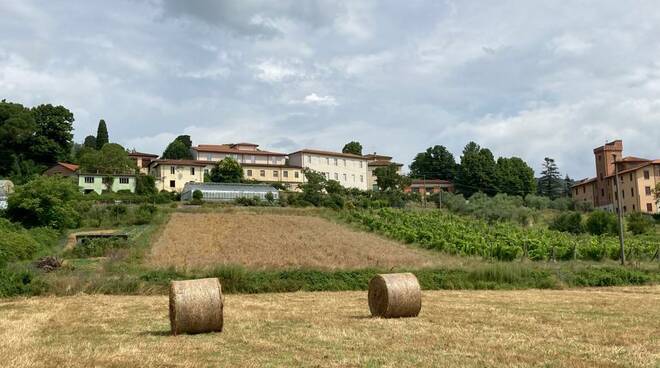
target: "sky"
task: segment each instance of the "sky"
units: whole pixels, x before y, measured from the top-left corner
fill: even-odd
[[[592,149],[614,139],[624,140],[624,155],[660,159],[660,9],[656,1],[532,1],[348,0],[344,1],[172,0],[58,1],[0,0],[0,98],[30,106],[47,103],[64,105],[75,114],[75,141],[95,132],[100,118],[107,122],[111,140],[142,152],[160,153],[175,136],[188,133],[195,144],[254,142],[264,149],[285,152],[308,148],[339,151],[347,141],[358,140],[365,151],[390,155],[407,166],[417,153],[435,144],[446,146],[459,162],[462,149],[471,140],[491,150],[495,156],[521,156],[539,174],[544,157],[554,157],[562,174],[577,179],[595,175]]]

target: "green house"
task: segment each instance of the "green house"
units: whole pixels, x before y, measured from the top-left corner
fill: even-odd
[[[103,191],[110,190],[113,192],[117,192],[121,190],[127,190],[134,194],[136,186],[136,176],[131,174],[115,175],[95,174],[78,174],[78,185],[83,193],[95,192],[100,195]]]

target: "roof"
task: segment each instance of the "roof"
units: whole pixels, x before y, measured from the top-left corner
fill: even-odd
[[[588,178],[582,179],[574,183],[571,187],[575,187],[590,183],[594,182],[598,179],[594,177],[595,178]]]
[[[57,165],[59,165],[71,171],[75,171],[78,170],[79,167],[80,166],[75,164],[62,162],[57,162]]]
[[[334,156],[350,158],[368,160],[364,156],[347,153],[327,151],[311,149],[303,149],[289,154],[291,155],[299,153],[306,153],[322,155],[329,156]]]
[[[169,165],[190,166],[206,166],[215,163],[210,161],[195,160],[179,159],[180,160],[172,159],[158,159],[150,162],[149,166],[156,166],[160,164],[163,165]]]
[[[627,156],[620,160],[615,162],[641,162],[652,161],[647,159],[631,156]]]
[[[256,184],[234,183],[215,183],[211,182],[199,183],[189,182],[184,185],[184,192],[193,190],[212,191],[235,191],[242,192],[240,191],[259,192],[277,192],[277,189],[270,185],[266,184]]]
[[[233,147],[236,146],[251,146],[256,147],[260,146],[258,144],[243,142],[239,143],[233,143],[229,145]]]
[[[381,155],[378,154],[374,152],[373,154],[367,154],[362,156],[366,158],[368,159],[379,160],[391,160],[392,158],[391,156]]]
[[[448,180],[438,179],[412,179],[411,181],[411,185],[418,185],[439,184],[447,184],[452,185],[453,183],[452,182]]]
[[[128,156],[141,157],[151,157],[155,158],[159,157],[159,155],[147,153],[140,152],[133,150],[129,152],[128,151]]]
[[[368,166],[386,166],[395,165],[400,167],[404,165],[399,163],[388,161],[390,160],[373,160],[375,161],[370,161],[368,162]]]
[[[660,164],[660,159],[657,159],[659,160],[648,161],[641,165],[628,169],[619,172],[618,171],[618,175],[620,175],[632,172],[648,166],[656,164]],[[606,178],[614,177],[617,173],[606,176]]]
[[[258,145],[251,144],[247,143],[242,143],[238,144],[227,144],[215,145],[201,144],[191,148],[194,150],[201,152],[229,153],[241,154],[260,155],[282,156],[286,156],[286,154],[282,153],[268,151],[264,151],[259,149],[251,150],[241,150],[235,147],[239,145],[247,145],[257,147]]]

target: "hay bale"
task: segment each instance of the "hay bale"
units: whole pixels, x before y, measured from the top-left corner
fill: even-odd
[[[217,278],[208,278],[204,279],[177,281],[172,281],[170,286],[169,303],[171,330],[174,335],[181,333],[202,333],[207,332],[222,331],[223,325],[223,297],[221,289],[221,284]]]
[[[421,290],[417,278],[411,273],[398,273],[396,274],[379,274],[372,278],[369,283],[369,291],[368,296],[369,306],[372,316],[377,317],[391,318],[408,317],[414,317],[418,315],[421,309]]]

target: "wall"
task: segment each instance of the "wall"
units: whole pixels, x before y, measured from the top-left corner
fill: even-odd
[[[256,164],[285,165],[285,156],[276,156],[257,154],[252,153],[254,152],[238,153],[223,153],[199,151],[193,151],[195,154],[195,159],[199,160],[216,162],[221,160],[228,156],[230,156],[240,163]]]
[[[595,206],[594,198],[595,182],[588,182],[588,183],[578,186],[571,188],[572,192],[572,199],[574,202],[585,203],[590,203]]]
[[[367,163],[366,159],[361,159],[337,156],[314,154],[300,152],[290,155],[289,160],[290,164],[295,165],[299,165],[302,161],[302,166],[309,169],[323,173],[329,179],[336,180],[343,186],[347,188],[357,188],[363,190],[368,190]]]
[[[151,169],[151,174],[156,180],[156,187],[159,191],[164,190],[172,192],[181,192],[186,182],[203,182],[204,174],[204,167],[200,166],[159,164]],[[171,181],[174,181],[174,186],[171,186]],[[194,167],[194,173],[190,171]],[[174,173],[171,172],[172,168],[174,168]]]
[[[89,174],[85,175],[78,175],[78,185],[83,193],[88,190],[92,190],[98,194],[102,194],[103,191],[107,190],[107,186],[103,182],[104,175]],[[133,193],[135,192],[136,180],[134,176],[111,176],[114,180],[111,189],[114,193],[121,190],[128,190]],[[128,178],[128,183],[124,184],[120,183],[120,178]],[[93,178],[94,182],[92,183],[86,183],[84,178],[89,178]]]
[[[625,215],[634,212],[644,212],[648,213],[646,204],[651,203],[651,209],[650,213],[658,213],[658,207],[653,194],[653,191],[658,182],[660,182],[660,165],[649,165],[630,172],[619,175],[619,190],[615,196],[622,198],[621,206]],[[649,171],[649,179],[644,179],[644,171]],[[650,188],[652,194],[646,194],[646,187]]]

